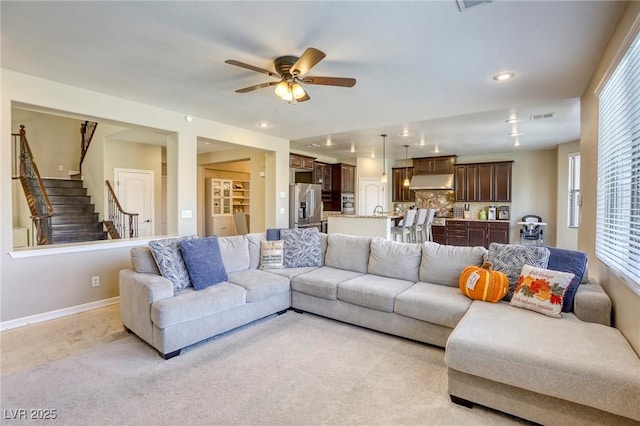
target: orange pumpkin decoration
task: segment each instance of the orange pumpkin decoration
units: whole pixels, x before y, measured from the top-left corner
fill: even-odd
[[[502,299],[507,294],[509,287],[509,282],[507,277],[503,272],[495,271],[491,268],[491,263],[485,261],[482,266],[469,266],[464,269],[459,278],[459,287],[462,293],[471,299],[491,302],[496,303]]]

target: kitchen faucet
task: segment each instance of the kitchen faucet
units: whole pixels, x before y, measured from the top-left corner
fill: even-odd
[[[374,207],[373,213],[374,215],[378,214],[382,214],[383,212],[383,207],[380,205],[378,205]]]

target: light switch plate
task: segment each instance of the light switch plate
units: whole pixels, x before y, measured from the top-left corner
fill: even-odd
[[[181,214],[183,219],[189,219],[193,217],[192,215],[192,211],[190,210],[182,210],[182,214]]]

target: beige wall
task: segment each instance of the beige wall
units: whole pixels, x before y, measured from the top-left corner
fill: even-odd
[[[263,202],[267,226],[280,227],[288,225],[288,200],[272,197],[279,192],[288,193],[288,141],[278,138],[195,117],[191,123],[184,121],[184,113],[168,110],[34,77],[0,68],[1,87],[0,98],[0,197],[3,201],[0,211],[0,304],[0,321],[4,322],[101,301],[118,295],[118,270],[130,267],[129,252],[131,245],[145,244],[145,239],[138,242],[103,242],[63,249],[59,247],[32,250],[27,254],[12,251],[12,224],[13,208],[11,166],[12,107],[19,105],[31,105],[56,113],[63,111],[66,116],[95,117],[99,122],[120,123],[162,130],[167,133],[167,169],[168,229],[174,235],[188,235],[197,233],[197,142],[199,137],[235,143],[249,148],[267,150],[272,152],[265,161],[265,172],[270,186],[264,186],[270,197]],[[101,277],[101,286],[91,288],[91,276]],[[193,218],[180,218],[181,210],[192,210]],[[281,207],[286,209],[284,214],[278,214]]]
[[[630,341],[636,352],[640,354],[640,296],[635,293],[595,257],[595,247],[596,202],[598,134],[598,106],[595,91],[611,67],[615,66],[618,52],[623,53],[626,48],[627,37],[631,35],[635,24],[640,18],[640,2],[629,2],[602,56],[599,65],[581,99],[581,168],[582,216],[578,236],[578,248],[589,254],[589,274],[592,279],[600,283],[612,299],[614,310],[614,324],[625,336]]]
[[[568,206],[569,184],[568,180],[569,176],[569,154],[580,153],[580,141],[568,143],[559,145],[557,151],[557,172],[558,180],[557,209],[556,222],[557,226],[556,233],[556,246],[562,248],[574,250],[578,250],[578,228],[568,228]]]

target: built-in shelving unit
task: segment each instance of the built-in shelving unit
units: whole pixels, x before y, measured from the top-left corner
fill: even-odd
[[[249,214],[250,206],[250,182],[247,180],[233,180],[231,192],[232,192],[232,203],[233,213],[240,212],[244,213]]]

